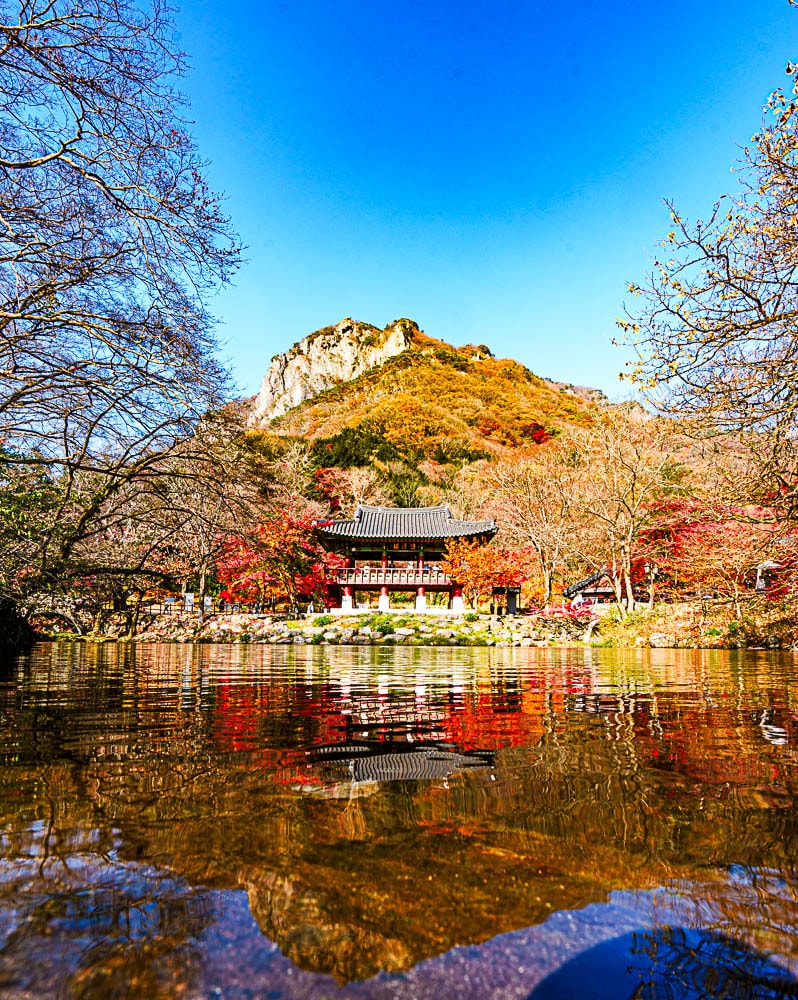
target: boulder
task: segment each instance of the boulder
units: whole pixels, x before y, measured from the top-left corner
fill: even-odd
[[[653,648],[672,648],[676,646],[676,642],[675,638],[672,634],[662,633],[655,633],[650,635],[648,641],[649,646]]]

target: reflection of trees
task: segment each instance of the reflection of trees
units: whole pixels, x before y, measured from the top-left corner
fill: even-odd
[[[96,829],[83,829],[83,843],[71,845],[77,853],[64,852],[49,862],[17,860],[13,874],[5,867],[0,880],[0,898],[8,926],[15,928],[6,937],[0,958],[0,981],[24,995],[49,996],[63,995],[148,997],[174,995],[181,989],[190,989],[199,981],[201,970],[200,954],[194,943],[218,915],[219,903],[210,892],[192,889],[182,880],[150,866],[111,862],[96,852]]]
[[[636,1000],[696,1000],[728,998],[739,1000],[787,1000],[798,996],[798,982],[788,971],[747,945],[721,932],[711,932],[666,924],[655,924],[651,927],[608,939],[576,955],[539,983],[527,1000],[559,1000],[563,997],[582,996],[586,983],[601,982],[601,995]]]
[[[287,671],[272,650],[221,650],[215,666],[204,648],[85,650],[82,660],[47,647],[0,702],[0,821],[7,858],[34,858],[46,874],[61,866],[63,875],[82,852],[167,865],[193,885],[246,889],[261,929],[301,966],[332,972],[341,979],[361,978],[380,968],[402,968],[451,947],[540,922],[554,910],[580,907],[616,888],[656,886],[674,879],[714,883],[707,891],[718,923],[742,927],[765,948],[790,926],[790,880],[778,890],[763,882],[727,892],[725,868],[791,872],[798,846],[793,745],[771,746],[760,732],[761,707],[766,704],[792,740],[796,695],[761,663],[750,673],[732,666],[681,672],[681,686],[628,664],[611,678],[574,656],[529,664],[449,661],[448,673],[411,663],[406,674],[335,673],[320,660],[302,660]],[[493,769],[448,774],[447,781],[399,780],[378,784],[369,796],[351,797],[305,751],[306,746],[355,738],[388,750],[393,740],[447,739],[459,753],[475,745],[498,748]],[[159,901],[158,931],[141,954],[166,957],[181,946],[180,924],[193,928],[201,917],[176,906],[170,926]],[[90,932],[103,964],[134,960],[128,945],[109,938],[104,916]],[[67,921],[87,918],[80,908],[67,910]],[[118,913],[100,892],[100,912]],[[135,921],[137,905],[118,897]]]

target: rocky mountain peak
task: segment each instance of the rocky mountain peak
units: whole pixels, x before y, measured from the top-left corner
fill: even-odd
[[[346,317],[336,325],[316,331],[297,343],[288,351],[273,358],[254,402],[249,420],[250,426],[265,427],[272,420],[308,399],[342,382],[351,380],[410,347],[419,331],[417,324],[409,319],[396,320],[382,329]]]

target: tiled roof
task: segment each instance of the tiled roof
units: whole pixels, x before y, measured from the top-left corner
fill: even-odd
[[[393,508],[359,505],[354,517],[350,519],[330,522],[320,527],[321,533],[326,537],[356,539],[440,539],[481,535],[493,536],[497,530],[496,521],[466,521],[453,518],[447,505],[416,508]]]
[[[602,571],[596,571],[585,578],[571,585],[563,590],[564,596],[570,598],[583,591],[604,578],[606,574]]]

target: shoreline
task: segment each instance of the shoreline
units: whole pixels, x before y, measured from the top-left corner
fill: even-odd
[[[36,641],[229,644],[386,646],[531,647],[749,649],[796,649],[792,634],[762,632],[744,637],[702,624],[702,634],[696,634],[695,624],[686,629],[684,620],[674,614],[669,622],[660,609],[659,614],[637,612],[625,621],[590,616],[546,615],[501,616],[468,612],[457,615],[360,612],[334,615],[319,613],[294,617],[267,614],[217,613],[203,620],[181,611],[144,618],[136,635],[128,636],[123,618],[110,622],[102,633],[80,634],[66,632],[39,634]]]

